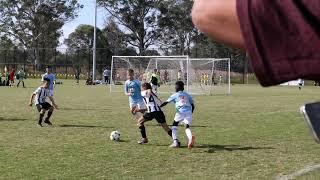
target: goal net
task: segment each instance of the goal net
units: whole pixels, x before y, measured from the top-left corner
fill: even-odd
[[[174,85],[176,81],[180,80],[184,82],[186,91],[192,94],[230,94],[230,59],[191,59],[187,56],[112,56],[111,73],[111,81],[110,92],[123,92],[123,86],[127,78],[127,70],[130,68],[135,71],[135,78],[143,82],[150,82],[151,76],[155,69],[158,69],[160,80],[160,86],[158,89],[158,93],[170,93],[174,92]]]

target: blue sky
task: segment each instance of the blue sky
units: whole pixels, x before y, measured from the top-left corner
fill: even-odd
[[[62,29],[63,31],[63,35],[60,39],[61,47],[65,47],[66,46],[62,45],[64,39],[68,37],[68,35],[74,31],[78,25],[83,24],[87,24],[94,25],[94,10],[95,0],[78,0],[79,3],[85,6],[80,10],[79,15],[77,18],[71,21],[64,25]],[[97,22],[97,27],[101,28],[104,26],[106,17],[106,12],[102,9],[104,8],[98,8]]]

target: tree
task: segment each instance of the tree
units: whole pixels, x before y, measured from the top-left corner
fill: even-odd
[[[190,55],[190,50],[192,45],[193,37],[197,35],[197,31],[194,26],[192,22],[190,13],[191,11],[193,2],[189,0],[168,0],[166,1],[162,1],[157,6],[160,12],[158,16],[158,24],[161,36],[159,39],[160,48],[168,54],[183,54]]]
[[[106,23],[106,25],[103,29],[102,31],[103,35],[108,41],[111,52],[112,50],[113,55],[120,55],[120,52],[124,51],[127,47],[126,41],[125,39],[125,35],[120,29],[117,24],[114,20],[113,18],[109,18]]]
[[[71,49],[75,50],[79,48],[82,49],[92,49],[93,45],[94,33],[94,27],[91,25],[79,25],[75,30],[75,31],[70,34],[67,39],[64,40],[64,43]],[[108,48],[108,41],[107,39],[99,28],[96,28],[97,32],[97,48]]]
[[[53,1],[45,0],[26,0],[22,1],[16,0],[2,0],[0,3],[0,24],[2,32],[13,38],[15,42],[17,42],[19,46],[22,46],[26,48],[34,48],[37,52],[40,46],[41,48],[48,47],[56,47],[58,44],[58,40],[62,33],[61,28],[67,21],[71,20],[77,16],[77,10],[82,7],[76,0],[57,0]],[[35,61],[38,65],[39,54],[35,53],[36,54]]]
[[[158,12],[156,6],[159,0],[98,0],[99,6],[104,7],[111,16],[114,17],[115,21],[121,25],[125,30],[125,36],[127,43],[134,47],[138,48],[139,52],[139,55],[144,55],[146,50],[155,43],[156,39],[159,37],[157,29],[158,28],[156,19]]]

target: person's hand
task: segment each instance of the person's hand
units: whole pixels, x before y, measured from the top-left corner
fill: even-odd
[[[32,107],[32,103],[29,103],[29,106]]]
[[[56,109],[58,110],[58,108],[59,110],[58,105],[54,104],[53,105],[55,108]]]

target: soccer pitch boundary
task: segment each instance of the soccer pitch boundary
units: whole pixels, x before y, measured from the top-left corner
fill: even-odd
[[[276,180],[287,180],[294,179],[298,177],[300,177],[307,174],[320,169],[320,164],[315,164],[317,165],[311,165],[304,167],[304,168],[297,171],[291,174],[287,175],[280,175],[276,177]]]

